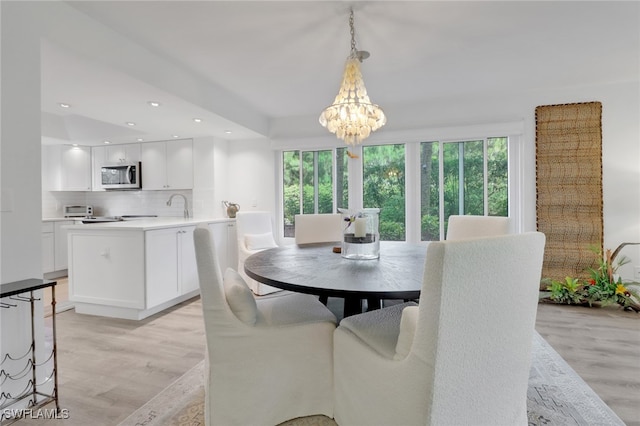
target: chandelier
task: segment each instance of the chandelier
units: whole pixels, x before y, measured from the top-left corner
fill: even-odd
[[[364,84],[360,67],[361,61],[369,57],[369,53],[365,51],[357,51],[355,43],[355,35],[353,9],[351,9],[349,21],[351,40],[351,52],[347,59],[340,89],[332,105],[323,110],[319,118],[320,124],[326,128],[338,138],[344,140],[347,145],[354,145],[359,144],[386,123],[386,117],[383,111],[378,105],[371,103]]]

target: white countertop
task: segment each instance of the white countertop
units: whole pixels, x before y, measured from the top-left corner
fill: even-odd
[[[141,231],[192,225],[193,226],[204,223],[232,222],[236,219],[224,218],[191,218],[187,219],[178,217],[158,217],[152,218],[139,219],[111,222],[102,222],[86,224],[77,224],[64,226],[66,229],[75,231],[78,230],[141,230]]]

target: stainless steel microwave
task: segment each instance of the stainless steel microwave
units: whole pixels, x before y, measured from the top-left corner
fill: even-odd
[[[141,162],[135,163],[107,165],[101,166],[101,187],[108,190],[127,189],[141,189]]]

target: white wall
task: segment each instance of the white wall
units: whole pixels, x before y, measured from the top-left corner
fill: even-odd
[[[0,284],[31,278],[42,278],[40,213],[41,209],[40,152],[40,75],[39,36],[34,23],[28,19],[34,4],[3,1],[0,5],[1,37],[0,90],[2,94],[0,116]],[[7,353],[15,357],[21,356],[28,350],[31,340],[30,303],[16,301],[16,307],[0,309],[0,357]],[[43,321],[42,302],[35,302],[35,338],[40,345],[43,340]],[[1,384],[2,392],[17,394],[25,388],[26,383],[9,380]],[[37,349],[38,363],[43,362],[44,348],[42,344]],[[9,371],[16,371],[15,366],[3,365]],[[40,384],[44,376],[42,370],[37,379]],[[35,297],[41,297],[41,291],[37,291]],[[26,405],[26,399],[21,404]]]
[[[40,226],[33,226],[39,224],[41,207],[40,189],[41,185],[39,172],[41,151],[40,136],[40,74],[39,37],[25,18],[25,12],[31,8],[12,2],[2,3],[2,35],[1,39],[2,69],[1,81],[2,97],[0,150],[1,154],[1,188],[2,192],[0,213],[1,235],[1,283],[28,278],[41,278]]]
[[[275,155],[268,142],[264,141],[234,141],[229,143],[228,174],[228,200],[239,204],[242,211],[265,210],[276,213],[276,202],[277,196]]]
[[[194,185],[193,196],[195,217],[214,218],[226,217],[226,210],[222,202],[227,199],[228,183],[228,161],[227,161],[229,145],[227,141],[211,137],[195,138],[193,142],[194,154]]]

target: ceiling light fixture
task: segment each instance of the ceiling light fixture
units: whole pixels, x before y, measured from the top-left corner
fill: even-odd
[[[232,134],[232,131],[230,130],[225,130],[225,132],[223,133],[228,134]]]
[[[179,138],[179,135],[172,135],[173,138]]]
[[[136,138],[137,142],[141,142],[145,140],[142,138],[137,138],[137,140]]]
[[[59,106],[63,108],[69,108],[70,106],[70,104],[64,103],[59,103]]]
[[[378,105],[371,103],[364,84],[360,67],[360,63],[370,56],[369,52],[356,50],[353,9],[351,9],[349,21],[351,40],[351,51],[346,63],[342,81],[338,94],[335,98],[334,103],[322,111],[319,120],[320,124],[332,133],[336,134],[337,138],[344,140],[347,145],[354,145],[359,144],[386,123],[386,117],[383,111]]]
[[[109,144],[112,143],[108,140],[104,140],[103,143],[105,144]]]
[[[201,123],[202,121],[202,119],[198,118],[193,118],[193,121],[197,123]]]
[[[147,102],[150,106],[155,107],[159,107],[161,104],[159,102],[155,101],[149,101]]]
[[[134,126],[137,124],[133,122],[127,122],[125,123],[129,126]]]

